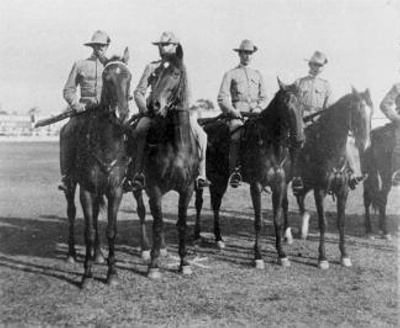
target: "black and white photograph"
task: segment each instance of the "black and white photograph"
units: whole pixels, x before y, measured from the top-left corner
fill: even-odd
[[[0,327],[399,327],[400,148],[400,0],[0,0],[0,214]]]

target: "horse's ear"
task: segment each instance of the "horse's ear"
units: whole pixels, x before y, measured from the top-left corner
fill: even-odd
[[[277,77],[277,79],[280,90],[286,90],[287,86],[281,81],[279,77]]]
[[[125,64],[127,64],[129,60],[129,50],[127,46],[124,51],[124,52],[122,60]]]
[[[183,49],[180,43],[177,46],[176,51],[177,59],[178,57],[181,61],[183,58]]]
[[[358,95],[359,95],[359,93],[355,88],[354,86],[351,86],[352,92],[353,94]]]
[[[372,101],[371,94],[369,88],[367,88],[364,93],[365,94],[366,102],[370,105],[372,106]]]

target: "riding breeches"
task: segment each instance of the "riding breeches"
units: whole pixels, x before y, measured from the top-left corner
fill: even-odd
[[[350,170],[357,176],[361,176],[363,172],[363,169],[361,165],[361,162],[359,158],[359,152],[357,148],[355,147],[354,142],[354,138],[350,137],[348,137],[346,148],[346,157]]]
[[[60,132],[60,167],[61,175],[65,177],[66,176],[70,175],[75,165],[76,159],[77,150],[78,134],[81,129],[85,123],[85,119],[81,117],[72,117],[62,128]]]

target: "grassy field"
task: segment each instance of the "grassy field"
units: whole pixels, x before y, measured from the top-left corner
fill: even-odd
[[[347,245],[353,265],[350,269],[341,267],[335,218],[335,202],[327,198],[328,221],[327,252],[331,265],[330,270],[322,271],[317,268],[318,234],[312,195],[308,196],[307,201],[313,214],[308,241],[296,239],[293,245],[284,245],[293,266],[284,268],[276,264],[270,197],[263,195],[264,226],[262,248],[266,268],[258,271],[252,265],[254,234],[252,209],[248,186],[228,191],[223,202],[221,226],[227,247],[221,251],[213,243],[213,222],[206,191],[203,215],[203,240],[200,247],[189,246],[194,274],[189,277],[178,274],[176,217],[177,211],[177,194],[168,194],[163,205],[169,255],[163,259],[163,277],[155,282],[146,277],[147,268],[139,256],[139,227],[133,197],[127,194],[121,205],[118,222],[117,255],[120,284],[112,288],[105,284],[107,265],[95,265],[95,281],[89,290],[80,290],[79,285],[83,271],[84,242],[82,214],[78,200],[77,237],[79,260],[74,266],[65,263],[67,233],[66,206],[63,194],[55,189],[59,177],[58,143],[1,142],[0,148],[0,325],[16,327],[57,326],[82,327],[134,327],[338,327],[399,327],[398,240],[397,233],[400,209],[400,189],[392,190],[389,201],[389,228],[394,238],[391,242],[381,238],[366,240],[363,222],[362,187],[351,193],[347,211]],[[294,226],[300,226],[295,203],[291,197],[290,202],[291,220]],[[189,228],[193,229],[194,215],[193,200],[189,209]],[[106,229],[105,216],[103,212],[100,223],[103,237]],[[151,237],[151,216],[148,214],[148,231]],[[377,231],[377,221],[374,215],[373,224]],[[108,249],[103,239],[105,254]]]

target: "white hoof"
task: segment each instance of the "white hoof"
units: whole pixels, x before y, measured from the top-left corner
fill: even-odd
[[[329,269],[329,262],[325,260],[326,261],[319,261],[318,265],[319,269],[324,270],[325,270]]]
[[[391,241],[392,240],[392,236],[390,234],[386,234],[385,236],[384,234],[384,239],[388,240],[386,241]]]
[[[255,268],[258,269],[264,269],[265,267],[264,261],[262,259],[259,259],[255,260]]]
[[[155,269],[150,269],[148,273],[148,278],[153,279],[159,279],[163,276],[162,275],[159,269],[157,268],[153,268]]]
[[[305,212],[302,217],[302,224],[301,233],[301,237],[303,240],[307,239],[309,226],[310,214],[307,212]]]
[[[225,247],[225,245],[223,241],[217,241],[217,245],[218,249],[224,249]]]
[[[193,272],[190,266],[188,265],[184,265],[186,266],[182,266],[181,269],[181,273],[184,275],[192,275],[193,273]]]
[[[148,250],[146,251],[142,251],[141,256],[142,260],[146,262],[150,261],[150,251]]]
[[[291,265],[291,264],[288,258],[287,257],[285,258],[278,258],[278,264],[282,266],[283,267],[290,267]]]
[[[166,257],[168,254],[168,252],[166,248],[162,248],[164,249],[160,249],[160,256],[162,257]]]
[[[346,257],[345,258],[341,258],[341,265],[345,267],[351,267],[352,265],[350,258]]]
[[[290,226],[289,228],[286,229],[285,234],[284,236],[288,245],[294,244],[293,243],[293,238]]]

